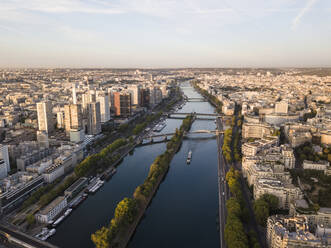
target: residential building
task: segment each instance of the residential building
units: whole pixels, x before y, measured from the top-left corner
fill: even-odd
[[[284,101],[276,102],[275,107],[275,113],[280,114],[287,114],[288,112],[288,102],[283,100]]]
[[[50,134],[53,132],[54,128],[52,110],[52,105],[50,101],[45,101],[37,103],[37,107],[38,125],[38,130],[40,131],[44,131]]]
[[[296,200],[301,199],[303,198],[303,194],[299,188],[290,183],[284,183],[281,181],[277,179],[271,178],[261,178],[255,181],[257,182],[254,185],[254,199],[258,199],[259,198],[264,194],[271,194],[275,196],[279,199],[279,207],[282,209],[289,209],[290,205],[290,203],[294,202]]]
[[[71,130],[81,130],[82,128],[82,118],[81,105],[79,104],[71,104],[69,105],[65,105],[64,110],[65,108],[64,114],[65,112],[65,129],[67,134],[69,134]]]
[[[267,223],[267,244],[269,248],[282,248],[289,247],[287,248],[303,247],[310,248],[317,247],[328,247],[325,239],[318,237],[310,232],[308,222],[306,217],[302,216],[293,217],[281,216],[274,215],[268,218]]]
[[[118,116],[127,117],[131,115],[131,96],[129,93],[125,92],[114,92],[114,103],[115,115]]]

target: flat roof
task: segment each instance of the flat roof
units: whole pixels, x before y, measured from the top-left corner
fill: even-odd
[[[44,215],[51,211],[52,209],[65,199],[65,197],[64,196],[60,196],[58,197],[51,202],[50,204],[40,211],[40,214]]]

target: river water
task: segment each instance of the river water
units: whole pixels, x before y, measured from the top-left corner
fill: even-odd
[[[193,247],[219,247],[219,234],[217,228],[218,200],[217,175],[217,153],[216,140],[209,134],[192,134],[184,141],[180,150],[174,157],[171,163],[169,171],[156,194],[144,217],[138,227],[129,245],[130,248]],[[76,209],[72,213],[57,229],[56,234],[48,240],[59,247],[68,248],[78,247],[83,248],[91,248],[94,246],[89,236],[102,226],[108,224],[113,215],[117,203],[125,197],[131,197],[135,188],[143,182],[147,175],[151,164],[157,156],[165,151],[166,143],[160,143],[135,148],[133,154],[126,157],[117,169],[117,173],[96,194],[91,196]],[[187,102],[179,112],[213,113],[215,108],[207,102]],[[215,130],[214,121],[198,120],[193,123],[191,130]],[[166,126],[161,133],[173,132],[181,124],[182,120],[166,119]],[[181,88],[188,97],[201,97],[188,83],[184,83]],[[186,165],[186,158],[189,150],[193,151],[191,164]]]

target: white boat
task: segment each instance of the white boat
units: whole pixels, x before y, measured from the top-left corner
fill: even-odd
[[[45,237],[45,241],[47,239],[56,233],[56,229],[54,228],[52,229],[51,229]]]
[[[72,211],[72,210],[73,209],[69,208],[65,211],[64,216],[68,216]]]
[[[158,132],[162,131],[166,126],[166,124],[165,123],[161,123],[157,125],[156,125],[154,129],[153,130],[153,131]]]
[[[104,183],[105,182],[99,179],[95,186],[89,191],[93,193],[94,193],[102,186],[103,186]]]
[[[44,241],[50,237],[51,236],[55,234],[56,230],[55,228],[54,228],[50,230],[46,228],[44,231],[43,236],[42,234],[39,238],[38,236],[39,239]]]
[[[41,238],[47,234],[48,234],[49,231],[48,228],[42,228],[42,231],[36,235],[35,236],[35,237],[40,239]]]
[[[95,192],[94,188],[95,189],[96,188],[100,181],[100,178],[95,178],[90,184],[87,189],[88,189],[88,192],[92,193],[90,192]]]
[[[187,164],[190,164],[192,157],[192,152],[191,149],[188,153],[187,160]]]
[[[62,222],[65,217],[65,215],[61,215],[52,225],[54,227],[55,227]]]

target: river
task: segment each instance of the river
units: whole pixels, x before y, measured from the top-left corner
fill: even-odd
[[[180,150],[174,157],[171,163],[169,171],[156,194],[144,217],[138,227],[129,245],[130,248],[167,247],[219,247],[219,234],[217,228],[218,200],[217,193],[217,153],[216,140],[209,134],[192,134],[184,141]],[[103,225],[108,224],[113,215],[117,203],[125,197],[131,197],[136,187],[143,182],[148,173],[149,167],[156,157],[165,151],[166,143],[160,143],[135,148],[133,155],[127,156],[119,166],[117,172],[112,179],[108,182],[94,195],[90,196],[58,227],[55,235],[49,239],[50,242],[64,248],[78,247],[83,248],[92,248],[93,244],[89,236]],[[179,112],[213,113],[215,108],[207,102],[187,102]],[[199,130],[204,129],[211,130],[215,129],[214,121],[197,120],[193,124],[191,130]],[[161,133],[171,132],[181,125],[181,120],[167,119],[166,126]],[[188,83],[184,83],[181,88],[188,97],[201,97]],[[186,158],[189,150],[193,152],[191,165],[186,165]]]

